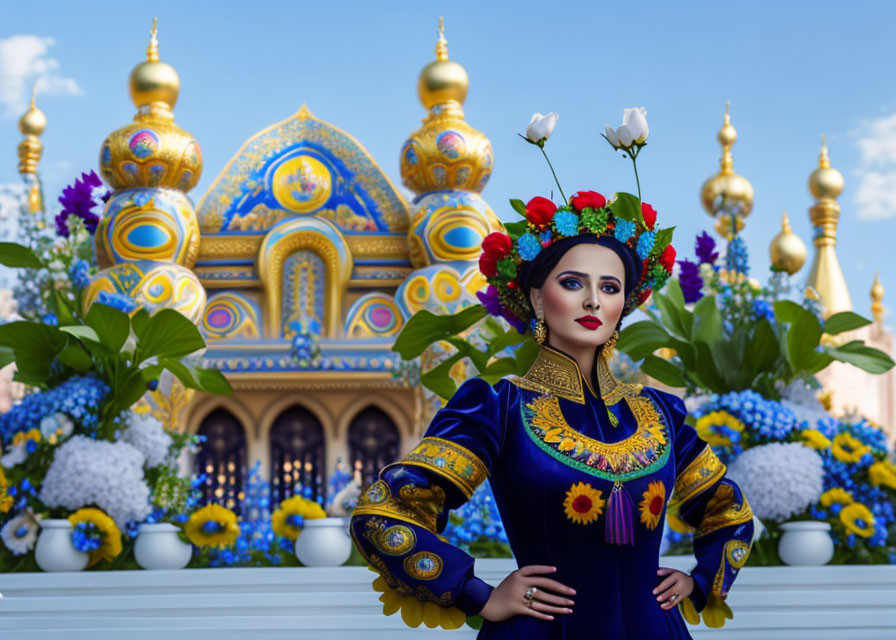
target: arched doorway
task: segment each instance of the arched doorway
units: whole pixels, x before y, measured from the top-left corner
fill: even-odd
[[[270,432],[271,489],[272,507],[275,510],[280,501],[295,494],[297,484],[310,489],[310,499],[316,500],[324,497],[325,476],[325,442],[323,429],[321,424],[314,414],[300,406],[294,406],[287,409],[276,418]]]
[[[195,459],[196,473],[206,475],[205,481],[201,486],[203,503],[216,503],[227,507],[239,513],[246,471],[247,447],[244,427],[228,410],[218,408],[204,418],[197,433],[205,438]]]
[[[362,486],[367,486],[376,480],[379,470],[384,466],[397,460],[399,448],[399,433],[393,421],[386,413],[374,406],[370,406],[358,413],[349,426],[348,431],[349,459],[353,469],[360,468],[362,477]]]

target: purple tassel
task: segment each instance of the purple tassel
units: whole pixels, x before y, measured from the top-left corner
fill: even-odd
[[[633,501],[621,482],[616,481],[608,501],[605,537],[607,542],[619,545],[634,545]]]

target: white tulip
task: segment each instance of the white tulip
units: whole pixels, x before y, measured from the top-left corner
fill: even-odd
[[[619,140],[615,130],[607,124],[605,127],[605,134],[607,139],[613,147],[617,149],[620,148]]]
[[[538,113],[534,113],[526,130],[526,138],[533,143],[537,143],[550,137],[556,125],[558,118],[558,114],[553,111],[545,115]]]
[[[623,126],[628,128],[634,141],[640,144],[646,141],[649,133],[649,129],[646,117],[646,107],[636,108],[624,109],[623,118]]]

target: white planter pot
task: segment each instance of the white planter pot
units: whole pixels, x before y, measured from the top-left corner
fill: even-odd
[[[327,517],[316,519],[305,519],[302,531],[296,541],[295,546],[295,553],[301,563],[306,566],[340,566],[348,559],[351,553],[352,544],[348,528],[350,517]]]
[[[182,569],[189,563],[192,557],[193,548],[191,544],[183,542],[178,536],[179,528],[169,523],[145,523],[140,525],[134,548],[134,555],[137,562],[142,568],[150,570],[165,569]]]
[[[86,567],[89,561],[89,554],[76,549],[71,540],[72,527],[67,519],[45,519],[40,522],[40,531],[35,548],[35,561],[42,570],[48,572],[71,571],[81,571]]]
[[[781,559],[785,564],[793,566],[819,566],[827,564],[834,556],[834,544],[830,534],[831,527],[829,522],[815,521],[796,521],[782,524],[781,528],[783,532],[778,545],[778,552]]]

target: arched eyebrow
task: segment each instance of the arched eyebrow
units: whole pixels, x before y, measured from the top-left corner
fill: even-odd
[[[562,272],[555,277],[559,278],[566,275],[571,275],[586,279],[590,277],[588,274],[581,272],[570,270]],[[603,275],[599,277],[602,280],[607,280],[615,282],[621,286],[621,280],[615,276],[611,275]]]

